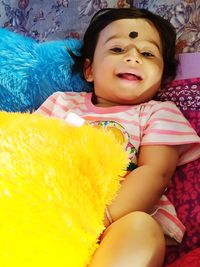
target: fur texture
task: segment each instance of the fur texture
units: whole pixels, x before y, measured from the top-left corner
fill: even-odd
[[[116,142],[113,135],[88,125],[79,128],[67,125],[64,121],[49,118],[45,118],[35,114],[24,114],[0,112],[0,207],[0,266],[9,267],[17,266],[41,267],[46,266],[53,267],[57,266],[62,267],[70,266],[77,267],[83,267],[87,265],[97,245],[97,239],[104,228],[102,222],[106,204],[110,203],[119,188],[120,177],[124,175],[124,171],[128,162],[127,156],[120,145]]]
[[[74,39],[70,39],[59,41],[53,41],[42,43],[38,43],[32,39],[10,31],[1,27],[0,32],[0,110],[11,111],[32,111],[40,106],[49,95],[56,91],[88,91],[91,89],[88,84],[83,80],[79,74],[72,74],[72,66],[73,62],[67,50],[67,48],[77,54],[81,46],[81,42]]]

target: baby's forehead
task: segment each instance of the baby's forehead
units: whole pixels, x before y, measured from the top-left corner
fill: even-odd
[[[157,43],[159,47],[162,47],[161,38],[160,40],[160,35],[156,27],[151,22],[146,19],[121,19],[112,22],[105,27],[100,33],[99,37],[99,41],[103,43],[106,43],[113,39],[119,39],[121,38],[135,40],[152,40]]]
[[[141,35],[152,34],[156,36],[158,35],[159,37],[159,34],[156,27],[153,24],[153,23],[146,19],[140,19],[142,18],[138,19],[122,19],[114,21],[110,23],[101,30],[100,34],[103,33],[103,35],[107,35],[115,33],[116,34],[126,35],[129,36],[130,32],[137,32],[141,34]]]
[[[123,19],[118,19],[111,22],[105,26],[105,28],[109,27],[113,28],[115,27],[119,27],[120,25],[123,26],[123,24],[125,28],[130,25],[132,27],[141,27],[139,26],[146,27],[150,27],[155,28],[153,23],[149,20],[145,18],[125,18]]]

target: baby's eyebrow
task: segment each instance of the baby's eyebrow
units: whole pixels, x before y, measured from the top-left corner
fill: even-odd
[[[110,40],[117,39],[122,39],[122,37],[116,34],[109,37],[109,38],[105,40],[104,44],[108,43]]]
[[[159,51],[161,52],[161,48],[158,43],[153,40],[144,40],[146,41],[142,41],[140,42],[147,43],[147,45],[150,44],[156,47],[158,50]]]

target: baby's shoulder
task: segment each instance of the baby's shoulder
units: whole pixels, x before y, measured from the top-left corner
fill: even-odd
[[[65,91],[67,92],[57,91],[53,93],[50,97],[51,98],[55,100],[53,101],[60,99],[62,99],[66,101],[71,99],[76,100],[78,100],[86,97],[87,92],[74,92],[70,91],[72,92]]]
[[[165,107],[173,108],[177,109],[177,107],[175,103],[171,101],[164,101],[150,100],[151,101],[141,104],[142,106],[143,104],[145,108],[156,108],[154,109],[158,108]]]
[[[154,112],[162,110],[169,111],[180,112],[178,108],[174,102],[170,101],[161,101],[151,100],[148,102],[140,104],[140,109],[141,109],[145,112]]]
[[[147,121],[149,121],[149,119],[154,118],[160,119],[163,118],[173,118],[179,119],[183,117],[183,115],[174,102],[170,101],[158,101],[152,100],[148,102],[140,104],[140,116]]]

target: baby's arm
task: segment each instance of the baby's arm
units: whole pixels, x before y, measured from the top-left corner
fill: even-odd
[[[138,168],[128,174],[122,184],[117,196],[109,207],[109,210],[113,220],[114,221],[127,214],[134,211],[143,211],[148,212],[158,201],[168,185],[171,178],[175,170],[177,163],[179,155],[179,146],[151,145],[153,146],[142,146],[140,149],[138,163]]]

